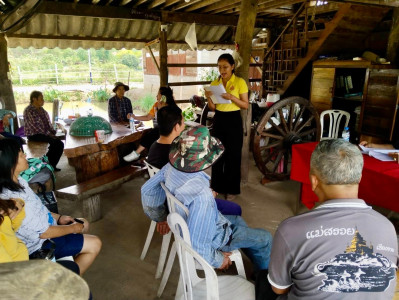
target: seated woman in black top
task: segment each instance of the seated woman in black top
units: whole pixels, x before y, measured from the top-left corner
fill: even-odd
[[[162,107],[169,106],[177,107],[178,108],[174,100],[172,88],[168,87],[160,87],[157,96],[157,100],[147,115],[141,116],[137,116],[132,113],[128,117],[132,117],[136,120],[143,121],[148,121],[153,120],[154,128],[142,138],[138,149],[123,157],[124,160],[130,162],[139,159],[141,152],[145,150],[150,148],[153,143],[160,137],[160,134],[158,128],[157,113]],[[180,112],[181,115],[181,109]]]

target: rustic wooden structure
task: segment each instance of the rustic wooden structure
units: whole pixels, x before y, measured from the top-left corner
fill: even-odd
[[[282,94],[286,93],[295,80],[305,67],[319,55],[336,56],[344,54],[347,55],[360,56],[366,47],[365,41],[372,31],[381,21],[390,9],[383,7],[372,7],[350,4],[343,4],[339,6],[338,10],[333,16],[331,20],[323,20],[323,29],[310,30],[307,24],[317,22],[308,19],[309,12],[317,8],[308,8],[304,2],[296,13],[274,42],[265,52],[263,60],[263,73],[262,82],[264,95],[269,92]]]
[[[143,129],[132,133],[131,130],[123,125],[112,125],[113,132],[110,134],[105,136],[105,143],[97,143],[94,137],[78,137],[68,135],[64,151],[65,156],[68,158],[69,164],[75,168],[77,182],[80,183],[106,173],[118,167],[120,162],[118,155],[117,147],[121,145],[139,141],[142,137],[149,129]]]
[[[317,61],[313,63],[313,71],[311,89],[311,101],[319,113],[327,109],[342,109],[351,113],[351,121],[349,126],[351,130],[352,141],[366,140],[374,142],[387,142],[392,140],[397,116],[397,112],[399,101],[399,69],[394,69],[389,65],[374,64],[368,61]],[[358,113],[354,113],[356,108]]]
[[[392,25],[390,33],[388,40],[387,51],[387,57],[388,59],[394,66],[399,67],[399,8],[396,8],[393,10]]]
[[[242,38],[244,47],[239,51],[244,60],[245,69],[249,63],[250,41],[263,29],[271,29],[271,35],[278,36],[273,46],[266,49],[263,59],[263,97],[268,92],[289,93],[289,89],[308,64],[320,54],[332,54],[344,51],[348,53],[357,53],[364,48],[366,38],[392,7],[399,7],[398,1],[360,0],[343,0],[316,7],[309,7],[307,1],[299,0],[232,1],[212,0],[183,2],[176,0],[139,0],[109,1],[105,3],[95,0],[89,5],[70,0],[59,2],[52,0],[44,0],[30,21],[22,29],[7,33],[10,46],[28,46],[44,47],[79,48],[97,47],[114,48],[129,47],[139,49],[148,45],[159,48],[160,56],[159,68],[161,85],[177,86],[182,83],[169,83],[168,78],[168,68],[180,66],[167,63],[167,49],[188,49],[184,39],[189,26],[194,21],[197,25],[198,49],[232,49],[234,42]],[[394,42],[398,26],[396,11],[390,39]],[[182,85],[206,84],[209,82],[187,82]],[[240,75],[248,81],[247,71]],[[397,44],[391,43],[390,49],[397,49]],[[279,34],[287,23],[286,29]]]
[[[146,173],[148,169],[128,165],[127,166],[110,171],[104,174],[75,185],[60,189],[55,192],[57,196],[70,201],[82,201],[83,207],[83,215],[89,222],[93,222],[101,218],[101,194],[108,191],[118,188],[122,184]]]
[[[318,141],[320,138],[320,124],[319,117],[314,107],[310,104],[308,100],[301,97],[289,97],[273,104],[265,113],[257,125],[254,137],[253,146],[253,152],[256,164],[264,175],[263,183],[269,180],[281,180],[288,179],[290,174],[289,164],[291,160],[291,145],[311,141]]]
[[[16,112],[16,106],[11,82],[9,66],[7,56],[7,42],[5,38],[5,35],[0,33],[0,97],[4,102],[6,109]],[[15,118],[14,123],[15,125],[18,124]]]
[[[256,19],[256,7],[258,3],[258,0],[243,0],[241,3],[241,14],[240,14],[237,26],[236,39],[237,51],[242,58],[242,64],[237,69],[236,74],[247,81],[247,86],[249,83],[249,79],[248,75],[249,71],[249,66],[251,59],[252,40],[247,38],[249,36],[253,36],[254,27]],[[243,122],[243,142],[241,166],[241,181],[247,184],[249,172],[249,148],[251,132],[251,118],[252,114],[250,104],[247,110],[242,109],[241,114]]]

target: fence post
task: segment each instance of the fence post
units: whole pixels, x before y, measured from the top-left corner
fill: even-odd
[[[17,65],[19,79],[21,86],[22,84],[22,76],[20,71],[20,67],[18,66]]]
[[[114,69],[116,81],[116,82],[120,81],[118,79],[118,75],[117,71],[116,64],[114,64]]]
[[[56,82],[57,86],[59,84],[58,73],[57,64],[55,64],[55,68]]]
[[[90,83],[93,83],[92,77],[91,62],[91,56],[90,49],[88,49],[88,57],[89,69]]]

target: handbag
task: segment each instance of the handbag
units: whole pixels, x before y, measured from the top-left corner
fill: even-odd
[[[29,255],[29,259],[43,259],[50,260],[55,262],[55,253],[54,255],[56,245],[55,242],[50,239],[46,239],[48,240],[45,240],[40,249],[36,251]]]
[[[53,191],[46,191],[46,186],[42,184],[38,183],[39,187],[37,190],[37,194],[41,200],[42,204],[45,205],[50,212],[57,213],[58,215],[58,206],[57,201],[55,197],[55,195]]]

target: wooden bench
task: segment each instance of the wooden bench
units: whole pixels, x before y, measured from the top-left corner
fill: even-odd
[[[81,183],[55,191],[57,197],[72,201],[76,201],[83,200],[83,215],[88,221],[92,222],[101,218],[100,194],[116,188],[122,184],[134,178],[147,173],[147,167],[143,168],[129,165],[108,172],[104,174]]]

